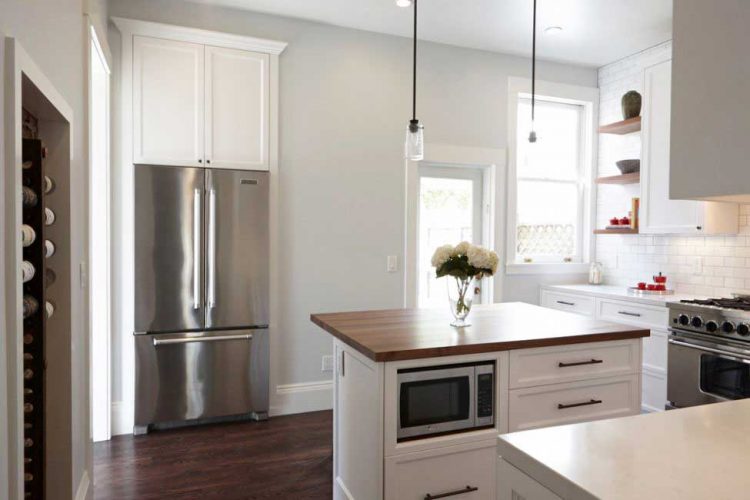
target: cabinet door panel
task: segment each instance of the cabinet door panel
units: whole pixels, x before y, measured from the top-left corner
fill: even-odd
[[[269,94],[269,56],[265,54],[215,47],[206,47],[206,117],[207,121],[206,156],[209,167],[260,170],[268,170]]]
[[[645,69],[644,75],[644,110],[642,136],[641,188],[640,233],[701,233],[703,229],[703,207],[701,201],[669,200],[670,162],[671,87],[671,60]]]
[[[204,45],[136,36],[134,40],[133,96],[134,150],[133,155],[134,163],[183,166],[201,166],[204,155]]]

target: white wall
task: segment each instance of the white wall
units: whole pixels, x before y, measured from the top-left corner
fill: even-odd
[[[83,16],[84,8],[82,0],[0,0],[0,61],[5,53],[4,36],[15,37],[72,108],[75,115],[73,131],[73,164],[71,168],[71,262],[80,262],[86,259],[85,237],[86,233],[85,200],[86,173],[85,80],[85,56],[87,48]],[[71,296],[72,378],[72,432],[71,475],[69,483],[50,493],[70,497],[74,495],[82,476],[91,470],[88,408],[87,341],[86,301],[82,290],[76,288]],[[8,484],[6,475],[7,467],[7,436],[0,430],[0,488],[4,488]],[[5,368],[0,361],[0,398],[3,413],[7,407],[4,394]],[[0,129],[0,157],[4,158],[4,143],[6,131]],[[4,80],[0,80],[0,95],[4,95]],[[0,304],[5,304],[4,291],[0,291]],[[7,422],[7,418],[3,415],[0,421]],[[0,497],[5,497],[5,493],[0,490]],[[0,309],[3,317],[6,311]],[[4,250],[0,250],[4,259]],[[5,341],[0,333],[0,340]]]
[[[748,225],[749,205],[740,207],[740,235],[727,237],[620,235],[597,235],[597,257],[604,265],[605,281],[611,284],[632,285],[639,281],[650,281],[651,276],[661,271],[668,276],[673,286],[680,292],[702,295],[724,295],[744,289],[750,289],[750,230]],[[620,97],[629,90],[643,91],[643,68],[671,59],[672,43],[667,42],[599,69],[600,105],[600,124],[621,120]],[[627,158],[640,158],[641,149],[640,132],[626,136],[600,135],[599,150],[599,176],[618,174],[614,161]],[[623,215],[629,209],[631,197],[640,195],[638,185],[622,186],[600,184],[598,192],[597,226],[602,228],[613,215]],[[693,265],[698,259],[703,267],[696,273]]]
[[[331,353],[331,337],[310,323],[309,314],[317,312],[401,307],[404,300],[403,273],[386,274],[386,255],[404,255],[404,191],[405,169],[402,157],[404,131],[410,115],[411,45],[407,39],[278,17],[170,0],[114,0],[110,5],[110,15],[237,33],[289,42],[280,60],[280,245],[281,291],[280,332],[283,351],[272,357],[272,405],[282,410],[294,409],[274,393],[277,386],[330,380],[330,374],[321,372],[321,356]],[[420,44],[418,103],[418,116],[424,124],[427,142],[490,148],[506,148],[507,76],[529,76],[530,64],[527,59],[435,44]],[[596,86],[596,70],[549,63],[539,64],[539,78],[583,85]],[[505,299],[537,300],[537,277],[506,276]],[[132,374],[132,367],[120,367],[114,378],[113,401],[122,396],[122,372]],[[131,332],[120,332],[120,342],[132,342]],[[402,21],[409,26],[411,17],[406,10]],[[326,392],[322,401],[330,405],[330,395]],[[115,36],[109,43],[116,54]]]

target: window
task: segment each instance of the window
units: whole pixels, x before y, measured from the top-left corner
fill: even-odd
[[[418,307],[443,306],[447,303],[447,291],[445,279],[437,279],[430,260],[436,248],[446,244],[454,245],[464,241],[481,244],[483,240],[483,219],[482,215],[483,197],[483,170],[479,168],[465,167],[440,167],[427,165],[419,167],[418,248]]]
[[[531,120],[530,81],[512,78],[509,83],[510,129],[509,143],[510,153],[508,200],[507,260],[509,273],[538,272],[554,272],[556,267],[562,272],[577,272],[589,260],[592,238],[590,234],[592,198],[591,177],[594,154],[594,119],[598,98],[596,89],[542,82],[537,82],[537,88],[543,91],[536,99],[535,124],[538,140],[533,144],[528,142]]]

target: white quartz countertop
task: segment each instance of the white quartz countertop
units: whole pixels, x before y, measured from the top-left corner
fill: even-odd
[[[664,306],[670,302],[677,302],[684,300],[700,298],[704,298],[703,296],[689,295],[676,293],[671,295],[633,295],[629,293],[628,288],[623,286],[605,285],[573,284],[575,285],[548,285],[542,286],[542,289],[566,293],[575,293],[581,295],[603,297],[626,300],[651,305]]]
[[[750,400],[740,400],[644,415],[525,431],[500,436],[498,442],[499,455],[564,499],[648,499],[713,500],[750,498]]]

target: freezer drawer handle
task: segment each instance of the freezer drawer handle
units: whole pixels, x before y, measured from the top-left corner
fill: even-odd
[[[558,404],[557,407],[559,410],[584,406],[600,404],[604,402],[601,400],[591,399],[590,401],[586,402],[571,404]]]
[[[227,340],[251,340],[254,336],[251,334],[243,334],[241,335],[228,335],[204,337],[192,337],[169,339],[161,339],[153,338],[153,346],[175,344],[180,344],[198,342],[229,341]]]
[[[603,360],[596,359],[592,359],[588,361],[587,361],[567,363],[561,362],[558,363],[558,367],[562,368],[586,365],[599,364],[603,363]]]
[[[432,500],[454,496],[460,495],[480,490],[478,487],[474,487],[467,485],[465,488],[458,490],[450,492],[439,494],[434,495],[429,493],[425,495],[424,500]]]

